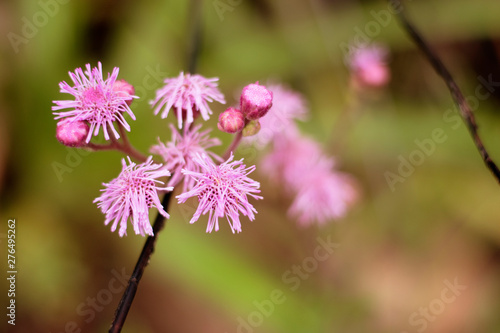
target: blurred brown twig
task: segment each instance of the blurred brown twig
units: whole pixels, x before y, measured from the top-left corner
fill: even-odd
[[[437,73],[445,82],[450,92],[453,99],[460,110],[460,114],[467,127],[478,150],[484,162],[499,183],[500,183],[500,171],[498,167],[491,158],[484,145],[479,135],[477,126],[474,115],[463,94],[448,70],[434,51],[430,48],[428,44],[417,30],[413,24],[409,21],[404,12],[404,7],[400,0],[388,0],[390,4],[396,12],[403,27],[415,43],[425,55]]]

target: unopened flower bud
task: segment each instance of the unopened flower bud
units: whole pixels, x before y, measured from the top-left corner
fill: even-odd
[[[255,135],[260,131],[261,127],[259,120],[253,120],[249,122],[248,122],[246,126],[244,128],[242,132],[243,137],[246,137]]]
[[[56,137],[58,141],[64,145],[71,147],[81,147],[86,145],[85,141],[88,135],[89,131],[89,126],[86,122],[82,121],[72,121],[69,119],[63,119],[58,122],[56,130]]]
[[[220,130],[229,133],[235,133],[239,132],[244,128],[245,124],[245,119],[241,111],[235,108],[230,107],[219,115],[219,121],[217,125]]]
[[[247,119],[251,120],[255,120],[261,118],[268,112],[272,105],[273,96],[272,92],[268,90],[265,86],[259,85],[257,81],[255,84],[250,84],[243,88],[242,93],[240,99],[240,105],[241,111]]]
[[[130,98],[126,101],[127,105],[131,106],[129,105],[132,103],[133,99],[131,96],[135,94],[135,88],[129,83],[125,80],[121,79],[120,80],[116,80],[113,85],[113,90],[118,93],[118,95],[122,97],[126,97],[130,96]]]

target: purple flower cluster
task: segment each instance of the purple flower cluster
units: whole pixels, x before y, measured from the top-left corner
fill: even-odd
[[[201,130],[202,125],[192,125],[199,114],[204,121],[213,113],[207,103],[215,101],[225,104],[224,96],[217,88],[218,79],[182,73],[177,77],[164,79],[165,85],[157,90],[155,99],[150,102],[154,113],[165,119],[173,107],[180,132],[170,123],[171,139],[166,142],[160,140],[150,148],[150,152],[160,156],[164,163],[154,163],[151,156],[147,158],[132,148],[124,135],[130,128],[123,115],[136,119],[129,106],[134,98],[134,87],[125,80],[118,80],[118,67],[104,79],[100,62],[97,67],[92,68],[87,63],[85,72],[80,68],[69,74],[73,82],[73,87],[64,81],[60,83],[61,92],[71,94],[75,99],[54,101],[53,111],[59,121],[55,137],[66,146],[94,149],[119,149],[140,162],[132,162],[130,157],[122,160],[122,170],[118,177],[103,185],[102,194],[94,200],[105,216],[105,225],[111,224],[111,231],[118,229],[119,236],[125,236],[129,219],[136,235],[154,235],[149,219],[149,210],[154,206],[163,217],[169,218],[157,194],[162,191],[170,191],[182,182],[183,193],[176,196],[180,205],[192,197],[198,198],[198,206],[189,223],[194,223],[203,215],[208,214],[207,232],[219,231],[219,218],[226,218],[233,233],[242,231],[240,214],[253,221],[257,211],[248,199],[260,199],[260,183],[248,177],[256,167],[243,165],[243,159],[234,160],[233,151],[242,136],[248,136],[247,142],[252,142],[261,148],[272,142],[271,150],[262,161],[263,168],[269,177],[283,184],[286,190],[295,196],[288,213],[302,224],[321,223],[344,216],[358,195],[352,177],[336,171],[334,161],[323,153],[321,148],[316,142],[301,135],[294,120],[305,120],[308,111],[301,95],[279,85],[263,86],[257,82],[244,87],[240,95],[239,108],[231,107],[219,115],[218,127],[221,131],[238,134],[226,154],[229,158],[225,160],[209,149],[222,144],[220,140],[209,136],[210,130]],[[110,144],[103,146],[90,143],[91,137],[99,135],[101,127],[106,140],[111,140]],[[361,69],[368,60],[353,60],[353,66]]]

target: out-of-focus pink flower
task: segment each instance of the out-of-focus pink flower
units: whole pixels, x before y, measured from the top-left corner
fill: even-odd
[[[206,149],[222,144],[218,138],[210,138],[209,135],[210,130],[199,132],[201,125],[197,125],[190,129],[187,125],[183,131],[182,136],[174,126],[170,124],[172,135],[171,141],[164,144],[158,138],[159,144],[151,147],[150,152],[161,156],[165,162],[164,167],[172,172],[172,176],[168,182],[168,186],[175,186],[184,178],[183,183],[183,192],[190,190],[194,185],[196,179],[189,177],[184,177],[182,170],[183,169],[195,172],[199,172],[201,168],[199,164],[195,163],[194,160],[196,155],[206,154],[208,158],[212,158],[218,162],[222,162],[222,158],[216,154]]]
[[[182,71],[179,76],[175,78],[168,78],[164,80],[165,85],[156,91],[156,98],[149,103],[154,107],[154,114],[156,115],[162,110],[161,118],[167,118],[169,111],[172,107],[176,110],[176,114],[178,121],[178,127],[182,128],[184,119],[188,125],[193,122],[195,117],[200,113],[204,120],[208,120],[212,112],[207,103],[215,101],[225,104],[225,100],[223,94],[218,90],[217,85],[218,78],[206,78],[200,75],[184,74]]]
[[[230,107],[219,115],[218,129],[224,132],[231,133],[233,134],[239,132],[244,128],[245,124],[245,118],[241,112],[241,111],[235,108]]]
[[[255,84],[250,84],[244,87],[241,94],[240,99],[240,109],[243,114],[247,119],[252,120],[256,120],[265,116],[273,104],[273,96],[272,92],[268,90],[265,86],[259,85],[257,81]]]
[[[248,195],[258,200],[263,198],[253,193],[260,193],[259,187],[259,183],[249,178],[248,175],[255,170],[255,166],[247,167],[242,163],[243,159],[236,161],[232,161],[234,157],[232,153],[228,160],[219,165],[214,164],[212,160],[205,155],[197,155],[194,161],[201,167],[201,172],[195,172],[188,170],[182,170],[187,177],[191,177],[196,180],[196,185],[189,191],[177,196],[179,203],[184,203],[189,197],[198,197],[199,203],[198,207],[191,220],[190,223],[196,222],[202,214],[210,213],[206,232],[219,231],[218,217],[226,217],[233,232],[241,232],[241,224],[239,218],[240,213],[246,216],[253,221],[257,212],[253,205],[248,202]]]
[[[90,128],[86,140],[87,144],[93,135],[98,136],[101,126],[103,130],[105,139],[109,141],[109,136],[108,129],[111,129],[116,139],[121,138],[112,123],[117,122],[123,126],[127,131],[131,130],[123,115],[126,111],[133,120],[136,120],[127,102],[132,98],[139,98],[136,96],[126,96],[114,90],[114,85],[118,75],[119,69],[115,67],[111,75],[108,72],[108,78],[104,81],[102,71],[102,66],[99,61],[98,67],[91,68],[87,63],[85,73],[81,68],[77,68],[74,73],[70,72],[69,74],[75,86],[71,86],[64,81],[59,84],[61,92],[70,94],[74,96],[76,100],[65,100],[53,101],[56,105],[51,108],[54,111],[65,109],[71,109],[63,112],[53,112],[55,119],[66,118],[75,121],[84,121],[90,123]]]
[[[386,59],[388,55],[388,50],[383,47],[375,45],[369,46],[355,47],[349,56],[347,62],[352,72],[354,80],[362,86],[375,87],[380,87],[386,85],[390,79],[390,71],[386,63]]]
[[[158,183],[163,184],[158,178],[171,175],[166,168],[161,168],[162,164],[153,164],[152,157],[149,157],[145,163],[137,165],[128,158],[129,166],[123,158],[122,161],[122,170],[118,177],[109,183],[102,183],[106,188],[100,191],[104,192],[97,198],[94,201],[106,216],[105,225],[108,225],[112,221],[111,231],[114,232],[120,223],[119,236],[126,235],[127,223],[130,216],[135,233],[143,236],[148,235],[153,235],[153,230],[149,221],[149,209],[154,206],[158,209],[159,213],[168,219],[169,214],[165,211],[159,199],[157,191],[170,191],[174,188],[170,187],[161,188],[157,186]]]
[[[58,141],[64,145],[71,147],[80,147],[85,146],[86,142],[85,141],[89,131],[89,127],[87,123],[83,121],[73,121],[70,119],[63,119],[58,122],[56,130],[56,137]]]
[[[319,165],[311,170],[304,178],[301,185],[296,192],[297,193],[288,211],[288,215],[298,220],[300,224],[305,226],[315,223],[324,224],[333,219],[338,219],[344,217],[351,206],[358,198],[358,194],[354,180],[351,176],[331,169],[324,169]]]
[[[289,214],[294,217],[304,226],[315,222],[323,224],[329,220],[341,218],[346,214],[348,209],[357,200],[357,193],[354,180],[349,176],[335,170],[335,161],[331,158],[325,156],[319,144],[313,140],[301,136],[297,135],[285,135],[277,137],[273,142],[273,149],[262,161],[262,169],[269,178],[283,185],[286,191],[294,195],[294,200],[289,210]]]
[[[294,120],[304,120],[307,118],[308,110],[302,95],[292,90],[281,85],[268,85],[267,87],[273,94],[273,105],[265,116],[259,119],[261,129],[256,135],[245,138],[245,142],[254,144],[261,149],[265,146],[276,136],[291,134],[296,134],[298,130]]]
[[[315,141],[306,137],[297,135],[287,135],[277,136],[273,143],[273,147],[271,151],[263,157],[261,164],[261,170],[270,178],[282,183],[287,191],[297,191],[301,186],[305,175],[308,175],[322,157],[322,151],[320,145]],[[330,159],[332,166],[334,160]]]

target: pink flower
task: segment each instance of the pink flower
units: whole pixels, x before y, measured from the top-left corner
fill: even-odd
[[[121,138],[112,124],[116,121],[128,131],[131,130],[123,115],[126,111],[134,121],[135,117],[127,103],[132,98],[139,98],[135,96],[126,95],[114,90],[114,85],[118,75],[119,69],[115,67],[111,75],[108,72],[108,78],[104,81],[102,71],[102,66],[99,61],[98,67],[91,68],[87,63],[85,74],[81,68],[77,68],[74,73],[69,74],[75,86],[72,87],[64,81],[59,84],[61,92],[70,94],[74,96],[76,100],[65,100],[53,101],[57,105],[52,107],[53,111],[65,109],[71,109],[63,112],[54,112],[55,119],[66,118],[75,121],[86,121],[91,125],[86,140],[87,144],[90,140],[92,135],[97,136],[101,127],[103,128],[105,140],[109,140],[109,136],[108,129],[111,129],[116,139]]]
[[[200,113],[204,120],[209,120],[209,115],[213,113],[206,103],[216,101],[225,105],[225,100],[223,94],[218,90],[217,85],[218,78],[206,78],[200,75],[184,74],[182,71],[177,78],[164,79],[165,86],[157,90],[155,99],[149,103],[154,107],[154,114],[156,115],[163,109],[161,118],[167,118],[170,108],[174,107],[176,110],[176,114],[178,121],[178,127],[182,129],[183,119],[189,124],[193,122],[195,117]]]
[[[294,120],[304,120],[307,118],[308,110],[302,95],[287,88],[281,85],[267,85],[268,89],[273,93],[273,105],[265,116],[259,119],[261,127],[260,131],[256,135],[246,138],[245,141],[249,143],[254,143],[257,147],[262,148],[268,144],[274,137],[289,133],[297,133],[298,131]]]
[[[288,215],[297,219],[300,224],[306,226],[316,222],[319,224],[324,224],[332,219],[338,219],[344,217],[350,207],[358,199],[358,193],[356,189],[355,183],[351,176],[319,166],[310,171],[304,178],[301,185],[297,190],[296,195],[288,211]]]
[[[387,49],[380,46],[373,45],[373,46],[354,47],[354,49],[347,60],[349,66],[353,73],[353,77],[357,83],[361,84],[362,86],[377,87],[383,86],[387,84],[390,78],[390,72],[386,64],[386,60],[388,53]]]
[[[246,176],[255,170],[255,166],[247,167],[242,163],[242,159],[238,161],[232,161],[234,157],[232,153],[228,160],[219,165],[214,164],[212,160],[205,155],[197,155],[194,161],[201,167],[201,172],[195,172],[188,170],[183,170],[184,174],[195,179],[196,183],[193,189],[189,191],[177,196],[179,203],[184,203],[189,198],[194,196],[198,197],[199,203],[198,207],[190,223],[196,222],[202,214],[204,215],[209,212],[207,232],[211,232],[215,227],[215,231],[219,230],[218,217],[226,217],[233,232],[241,232],[241,224],[239,218],[239,214],[241,213],[253,221],[257,212],[253,206],[248,202],[248,195],[256,199],[263,199],[253,193],[260,193],[260,184]]]
[[[331,158],[325,156],[319,144],[313,140],[296,135],[288,135],[275,138],[273,150],[262,160],[262,169],[271,179],[284,185],[286,191],[295,197],[289,211],[289,215],[294,217],[303,225],[308,225],[316,222],[322,225],[329,220],[341,218],[346,214],[348,209],[356,200],[358,196],[354,180],[349,176],[335,170],[335,161]]]
[[[195,185],[195,180],[191,177],[183,177],[182,168],[194,172],[199,172],[201,168],[198,164],[194,162],[195,156],[199,154],[207,154],[208,157],[220,162],[222,161],[222,158],[216,154],[207,150],[208,148],[222,144],[218,138],[210,138],[208,134],[210,130],[199,132],[201,125],[194,126],[191,130],[187,125],[183,131],[183,136],[178,132],[174,126],[170,124],[172,135],[171,141],[164,144],[158,138],[159,144],[151,147],[150,152],[161,156],[165,162],[164,168],[172,171],[172,176],[168,182],[168,186],[175,186],[184,178],[183,185],[183,193],[189,190]]]
[[[171,191],[173,187],[168,187],[162,188],[157,186],[157,183],[164,184],[155,178],[171,175],[168,170],[161,168],[162,164],[153,164],[151,156],[145,163],[137,165],[128,158],[129,165],[127,165],[125,159],[122,159],[122,170],[118,177],[109,183],[102,183],[106,188],[102,190],[102,195],[94,200],[94,201],[106,216],[105,225],[113,221],[111,231],[114,232],[120,223],[119,236],[126,235],[127,223],[128,218],[131,217],[131,222],[134,228],[135,233],[144,236],[146,234],[153,235],[153,231],[149,219],[149,209],[154,206],[158,209],[159,213],[168,219],[169,214],[165,211],[159,199],[157,191]]]
[[[309,174],[319,161],[323,159],[321,146],[314,140],[301,136],[297,133],[296,135],[287,135],[277,136],[273,143],[273,148],[262,160],[262,169],[268,177],[282,183],[287,191],[297,191],[302,185],[305,175]],[[330,160],[332,164],[334,160]]]

